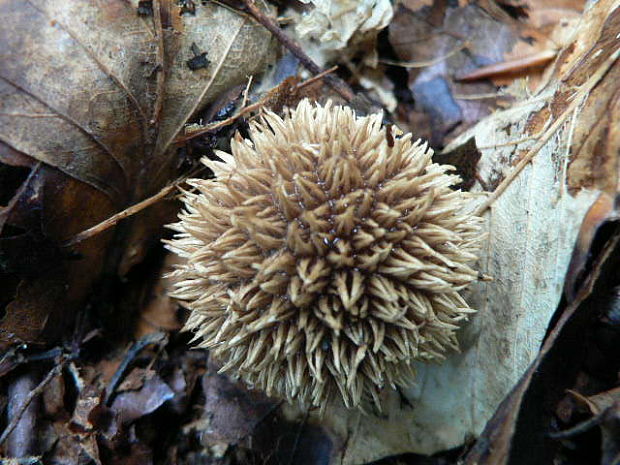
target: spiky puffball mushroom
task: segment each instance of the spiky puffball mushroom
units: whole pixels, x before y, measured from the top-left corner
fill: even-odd
[[[268,111],[250,127],[250,141],[237,134],[231,142],[231,154],[217,152],[222,161],[202,160],[215,173],[215,180],[194,179],[188,182],[194,189],[184,193],[184,209],[168,247],[185,260],[172,275],[176,287],[173,295],[192,311],[186,325],[223,365],[221,369],[272,395],[301,401],[302,405],[324,406],[328,400],[340,396],[349,408],[367,399],[377,401],[382,386],[409,384],[413,375],[412,362],[442,359],[447,349],[458,349],[455,332],[472,311],[458,293],[478,277],[468,264],[475,261],[480,239],[480,218],[464,212],[466,195],[449,187],[461,181],[457,175],[446,174],[452,167],[431,162],[432,151],[408,134],[396,139],[387,135],[380,114],[358,117],[350,108],[330,105],[320,106],[304,101],[281,117]]]

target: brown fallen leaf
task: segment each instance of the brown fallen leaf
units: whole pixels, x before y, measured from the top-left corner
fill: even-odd
[[[88,463],[102,464],[99,454],[99,449],[96,435],[92,433],[83,433],[77,434],[70,431],[67,424],[61,421],[56,421],[47,433],[48,439],[46,441],[51,443],[47,450],[43,449],[45,453],[54,457],[54,463],[61,465],[84,465]]]
[[[565,431],[561,431],[552,435],[556,439],[570,438],[588,431],[595,427],[600,427],[602,439],[601,450],[601,465],[614,465],[619,463],[620,459],[620,388],[616,388],[587,397],[584,397],[576,393],[573,394],[588,406],[593,416],[587,420]]]
[[[160,407],[167,401],[173,398],[174,393],[166,383],[157,375],[154,374],[149,377],[145,378],[141,386],[136,390],[127,390],[118,394],[115,398],[111,406],[111,410],[116,414],[119,424],[124,425],[128,424],[156,410]]]
[[[103,411],[107,410],[104,405],[104,393],[100,383],[87,384],[82,391],[78,393],[78,398],[69,423],[71,430],[77,433],[91,432],[99,426],[98,421]]]
[[[206,398],[205,407],[205,416],[200,423],[192,426],[203,431],[203,440],[206,445],[212,446],[223,443],[234,446],[247,437],[253,432],[257,425],[276,409],[279,403],[256,391],[249,391],[242,385],[229,379],[225,376],[217,373],[219,366],[210,360],[208,366],[208,372],[203,376],[202,381],[203,390]]]
[[[139,390],[143,387],[146,382],[153,378],[157,374],[154,370],[147,368],[134,368],[123,380],[120,384],[116,390],[116,392],[133,391]]]
[[[388,29],[390,42],[399,60],[387,64],[405,67],[408,74],[408,86],[416,103],[414,108],[408,116],[408,123],[417,136],[428,139],[433,147],[441,148],[452,138],[497,108],[497,87],[488,82],[464,83],[457,82],[454,77],[484,65],[502,60],[504,55],[518,39],[518,25],[513,21],[500,20],[489,15],[480,5],[472,3],[462,6],[447,5],[446,2],[436,1],[429,7],[420,2],[404,2],[397,7],[394,18]]]
[[[457,76],[457,80],[464,82],[467,81],[473,81],[490,78],[500,77],[509,74],[514,75],[530,69],[544,66],[550,63],[557,55],[557,51],[553,49],[548,49],[533,54],[521,56],[512,60],[485,66],[484,66],[461,76]]]
[[[143,337],[147,334],[160,331],[177,331],[181,329],[181,323],[178,312],[179,308],[177,303],[168,295],[172,285],[167,275],[173,268],[177,260],[172,254],[166,256],[162,269],[157,271],[162,273],[151,287],[149,285],[149,295],[145,300],[145,304],[140,311],[139,318],[134,333],[134,338],[137,340]]]
[[[613,405],[605,409],[605,411],[601,413],[601,419],[600,426],[602,434],[602,452],[601,465],[617,465],[620,461],[620,401],[616,401]]]
[[[607,409],[614,406],[614,404],[620,403],[620,387],[613,389],[588,397],[587,400],[593,414],[598,414]]]
[[[574,248],[564,285],[564,293],[569,300],[573,300],[582,282],[586,268],[591,257],[591,252],[596,235],[609,220],[615,216],[614,209],[613,200],[607,193],[601,193],[586,215],[581,226],[577,242]]]
[[[579,18],[584,2],[578,0],[568,3],[562,0],[544,2],[532,1],[498,3],[492,1],[460,2],[458,6],[441,1],[429,2],[401,1],[389,29],[390,42],[401,61],[384,61],[384,63],[404,67],[409,74],[409,86],[417,105],[409,117],[409,124],[422,136],[430,139],[433,146],[443,146],[450,139],[498,108],[505,106],[511,97],[505,92],[498,92],[497,86],[509,85],[519,78],[527,76],[527,89],[534,89],[542,82],[545,66],[555,58],[558,50],[568,43],[576,22]]]
[[[69,327],[74,310],[81,305],[101,273],[124,274],[143,257],[146,248],[161,236],[161,227],[177,210],[174,202],[163,202],[115,228],[69,249],[60,246],[76,234],[156,192],[176,178],[182,165],[172,141],[190,117],[221,93],[245,81],[247,76],[259,73],[270,59],[273,50],[271,35],[248,17],[213,2],[197,2],[190,12],[178,2],[171,0],[148,1],[148,8],[136,0],[93,3],[85,0],[0,1],[0,15],[5,21],[0,33],[3,52],[0,58],[0,175],[22,181],[0,187],[0,303],[7,309],[0,323],[0,340],[4,343],[53,341]]]
[[[570,43],[574,29],[580,18],[585,4],[585,0],[525,0],[517,2],[502,2],[503,7],[514,16],[519,17],[519,37],[511,49],[504,54],[504,60],[489,66],[497,68],[487,70],[489,76],[496,85],[508,85],[518,78],[527,77],[526,87],[532,92],[545,83],[547,66],[556,56],[558,51]],[[481,69],[471,72],[483,74],[485,70]]]

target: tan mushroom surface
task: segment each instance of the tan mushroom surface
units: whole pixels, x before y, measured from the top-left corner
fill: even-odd
[[[432,151],[420,141],[412,142],[412,135],[392,136],[391,129],[382,127],[382,114],[359,117],[348,107],[314,105],[305,100],[281,117],[268,111],[250,127],[250,140],[237,135],[231,145],[232,155],[218,152],[221,161],[203,160],[215,173],[215,180],[193,179],[189,184],[194,188],[184,194],[180,221],[172,226],[177,233],[167,246],[185,260],[172,275],[175,282],[174,295],[192,312],[185,327],[195,332],[199,347],[208,347],[227,372],[270,395],[298,401],[303,405],[324,406],[331,399],[340,397],[348,408],[363,405],[367,400],[379,404],[379,392],[384,386],[409,385],[414,377],[412,361],[442,360],[446,352],[458,348],[455,332],[473,311],[458,293],[479,276],[469,265],[475,261],[481,238],[481,219],[466,212],[467,194],[450,188],[461,180],[449,172],[452,167],[431,162]]]

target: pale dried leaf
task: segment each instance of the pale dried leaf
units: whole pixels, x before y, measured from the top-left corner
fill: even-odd
[[[209,1],[202,8],[197,8],[195,16],[179,16],[179,7],[171,4],[170,11],[171,20],[177,22],[183,17],[183,22],[175,25],[175,29],[165,34],[166,52],[166,59],[169,68],[166,72],[166,93],[162,111],[165,116],[160,128],[156,151],[156,156],[164,152],[189,118],[199,109],[216,98],[221,93],[247,80],[248,76],[261,72],[264,65],[273,55],[273,49],[270,45],[272,35],[248,16],[235,12]],[[192,70],[185,63],[194,56],[189,48],[195,43],[199,50],[206,52],[210,65],[204,69]]]
[[[601,191],[614,192],[618,184],[617,140],[609,129],[617,123],[612,102],[617,101],[619,65],[617,61],[620,26],[620,2],[601,1],[588,11],[578,31],[576,46],[569,46],[555,66],[556,78],[541,93],[507,110],[491,115],[454,142],[455,147],[474,136],[482,153],[478,174],[489,190],[493,190],[538,141],[530,136],[541,136],[557,119],[565,121],[551,136],[524,169],[494,203],[487,213],[489,237],[479,262],[479,270],[495,279],[472,287],[468,302],[480,311],[460,335],[462,353],[453,355],[440,365],[418,366],[418,385],[398,393],[385,393],[384,414],[362,415],[335,407],[328,409],[323,424],[335,432],[336,441],[344,449],[334,463],[361,464],[383,457],[408,452],[429,454],[461,445],[469,438],[478,435],[495,410],[536,356],[552,316],[560,302],[566,273],[580,226],[586,213]],[[594,129],[606,137],[597,137],[599,150],[588,149],[588,135]],[[575,98],[579,104],[575,112],[565,113]]]
[[[331,60],[342,57],[337,52],[351,55],[364,44],[369,45],[364,48],[367,55],[364,61],[374,61],[376,57],[374,43],[379,32],[388,25],[394,14],[390,0],[301,0],[309,5],[310,11],[298,18],[295,31],[304,48],[308,52],[322,65]]]

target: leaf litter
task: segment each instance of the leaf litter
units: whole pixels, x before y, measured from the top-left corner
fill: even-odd
[[[595,318],[601,295],[612,295],[617,285],[609,271],[616,259],[615,205],[618,188],[616,119],[617,3],[603,0],[581,12],[582,2],[478,2],[404,1],[378,5],[372,32],[327,49],[309,77],[297,65],[286,82],[276,78],[259,96],[254,83],[242,101],[238,90],[212,108],[234,108],[225,118],[200,120],[213,102],[269,65],[275,69],[285,59],[270,32],[300,40],[297,24],[313,7],[294,2],[279,5],[279,28],[273,7],[259,2],[262,14],[252,14],[253,2],[112,2],[102,7],[78,2],[32,2],[4,2],[0,7],[15,23],[0,32],[0,40],[12,46],[0,69],[3,98],[0,108],[0,160],[13,184],[0,184],[0,280],[6,305],[0,329],[7,352],[0,362],[3,384],[34,399],[45,385],[40,414],[0,394],[6,408],[4,456],[18,450],[53,463],[278,463],[366,463],[389,456],[386,463],[455,463],[459,455],[467,463],[520,463],[526,450],[528,463],[548,463],[550,457],[574,464],[579,451],[605,464],[617,457],[617,361],[604,353],[617,338],[614,307]],[[360,111],[385,105],[394,110],[385,117],[445,148],[473,192],[495,192],[476,203],[489,219],[489,244],[480,269],[495,280],[476,285],[470,293],[480,312],[462,334],[463,351],[441,366],[420,366],[418,386],[385,394],[384,411],[354,415],[335,406],[323,418],[263,397],[217,372],[218,366],[204,351],[187,351],[188,336],[177,333],[184,315],[167,296],[157,275],[169,263],[149,246],[161,236],[161,225],[174,217],[176,205],[167,199],[177,181],[196,168],[196,158],[225,141],[263,106],[289,106],[302,97],[341,99],[318,74],[330,65],[340,65],[326,70],[356,92],[351,104]],[[531,77],[529,84],[492,74],[492,82],[458,83],[458,77],[495,60]],[[537,72],[510,60],[546,52],[553,62]],[[29,420],[41,435],[37,448],[23,441]],[[124,277],[126,283],[99,285],[101,274]],[[571,344],[578,329],[589,328],[596,336]],[[330,8],[345,8],[345,1],[315,9],[329,19]],[[67,315],[86,314],[90,315],[68,325]],[[560,370],[562,357],[572,360],[570,370]],[[24,370],[32,379],[19,388]],[[25,36],[41,47],[26,48]],[[575,35],[564,43],[557,35]],[[79,236],[94,225],[101,228]]]

